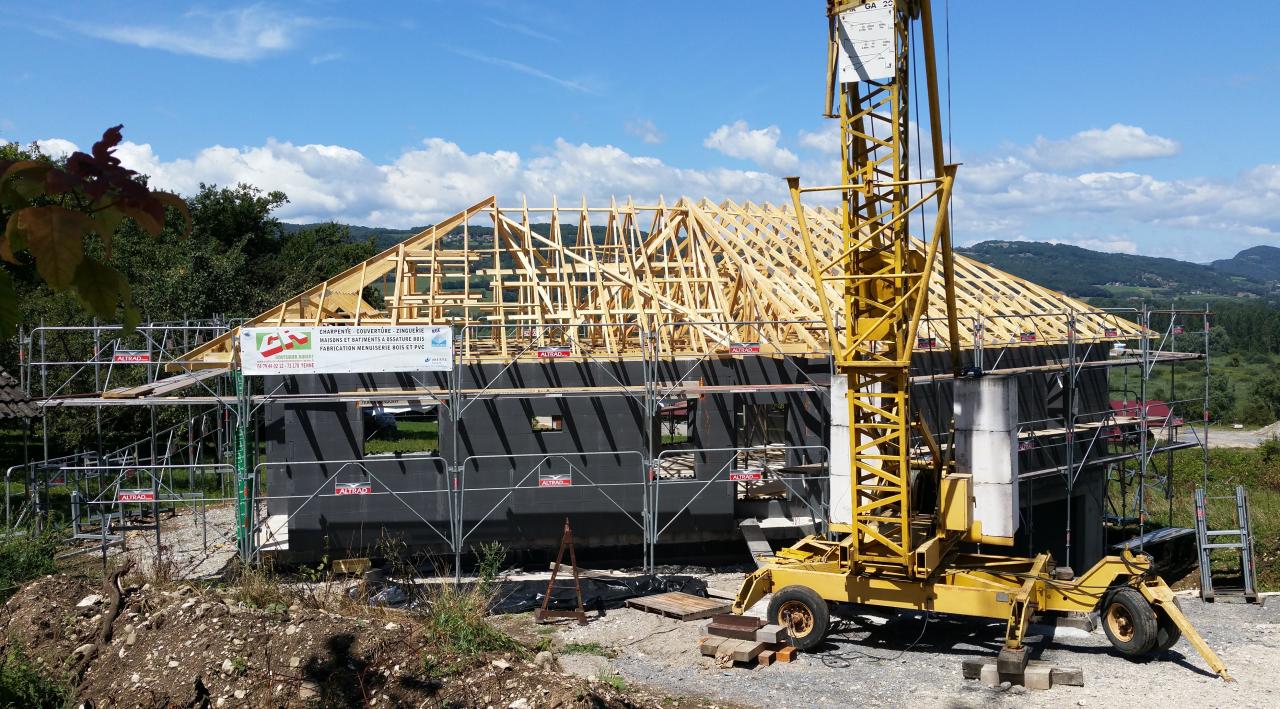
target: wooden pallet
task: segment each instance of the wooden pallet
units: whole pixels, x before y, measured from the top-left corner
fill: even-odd
[[[731,609],[732,604],[721,599],[699,597],[680,592],[670,592],[630,599],[625,603],[629,607],[677,619],[683,621],[699,620],[727,612]]]

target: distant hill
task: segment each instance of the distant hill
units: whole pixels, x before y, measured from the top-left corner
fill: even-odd
[[[1041,285],[1079,297],[1101,297],[1121,294],[1127,289],[1142,289],[1154,295],[1179,294],[1205,294],[1264,297],[1274,294],[1280,278],[1280,249],[1272,247],[1256,247],[1243,251],[1235,257],[1205,265],[1164,258],[1100,252],[1069,245],[1037,242],[988,241],[957,250],[963,254]]]
[[[1214,261],[1210,264],[1213,269],[1220,272],[1263,282],[1273,283],[1280,282],[1280,248],[1271,246],[1257,246],[1242,251],[1232,258]]]
[[[960,253],[1036,283],[1078,297],[1094,298],[1140,294],[1156,297],[1202,294],[1280,299],[1280,247],[1256,246],[1242,251],[1232,258],[1215,261],[1210,264],[1197,264],[1173,259],[1094,251],[1071,245],[1039,242],[993,241],[956,249]],[[348,225],[352,240],[374,239],[377,250],[383,250],[428,228],[397,229]],[[476,225],[468,229],[468,239],[473,247],[481,248],[492,245],[493,228]],[[457,249],[462,243],[462,231],[459,227],[446,236],[445,244]],[[575,225],[562,225],[562,234],[567,241],[573,241],[577,234]],[[286,233],[320,225],[283,223]],[[593,237],[598,243],[604,239],[605,227],[593,226]],[[533,231],[543,235],[549,234],[549,224],[533,224]]]
[[[418,233],[428,227],[420,227],[409,229],[397,229],[351,225],[345,225],[348,229],[352,240],[361,242],[373,236],[376,248],[380,251],[385,249]],[[291,233],[301,230],[321,226],[322,223],[297,224],[293,223],[282,223],[285,233]]]

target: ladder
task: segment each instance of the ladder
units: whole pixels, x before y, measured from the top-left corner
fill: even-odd
[[[1240,596],[1250,603],[1258,601],[1253,554],[1253,544],[1249,516],[1247,494],[1244,485],[1237,485],[1233,496],[1210,497],[1202,487],[1195,490],[1195,516],[1199,557],[1201,599],[1207,602],[1213,602],[1218,594]],[[1218,549],[1239,550],[1240,570],[1237,586],[1233,581],[1221,579],[1215,589],[1211,562],[1212,552]],[[1208,508],[1210,501],[1235,500],[1235,515],[1234,528],[1214,529],[1210,527]]]

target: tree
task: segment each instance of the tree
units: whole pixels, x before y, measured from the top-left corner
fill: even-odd
[[[1236,394],[1234,386],[1227,376],[1219,374],[1213,374],[1209,381],[1208,404],[1209,411],[1214,420],[1220,421],[1229,418],[1236,407]]]
[[[124,221],[131,220],[153,235],[159,234],[167,220],[166,208],[175,210],[183,217],[184,231],[189,231],[190,219],[186,203],[174,194],[149,190],[136,172],[124,168],[113,153],[122,139],[121,125],[105,130],[101,140],[94,144],[90,154],[76,151],[61,164],[39,155],[21,155],[11,147],[6,155],[0,155],[0,213],[5,229],[0,241],[0,258],[18,267],[33,264],[39,277],[55,291],[71,290],[89,311],[113,320],[118,308],[123,308],[124,323],[129,328],[139,320],[128,282],[111,264],[113,236]],[[11,335],[19,319],[17,293],[11,272],[0,268],[0,335]],[[86,247],[92,238],[102,247],[98,254]]]
[[[1256,381],[1253,390],[1254,398],[1271,414],[1267,424],[1280,418],[1280,375],[1272,371],[1265,374]]]

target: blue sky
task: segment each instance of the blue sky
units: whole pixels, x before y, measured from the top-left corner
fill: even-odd
[[[614,195],[780,200],[785,173],[828,182],[835,165],[829,122],[821,118],[825,30],[822,0],[764,0],[729,3],[492,0],[383,3],[308,2],[240,4],[166,2],[38,4],[0,0],[0,36],[4,37],[0,139],[39,141],[52,151],[88,146],[107,125],[125,123],[124,159],[165,187],[188,193],[200,182],[248,182],[290,194],[281,217],[406,227],[431,222],[495,192],[504,200],[605,200]],[[1125,3],[934,0],[940,36],[949,15],[950,71],[951,138],[961,167],[955,214],[961,244],[992,238],[1061,241],[1096,248],[1200,260],[1224,257],[1250,245],[1280,242],[1280,152],[1272,125],[1280,107],[1280,45],[1271,38],[1280,10],[1273,2],[1219,9],[1201,2]]]

